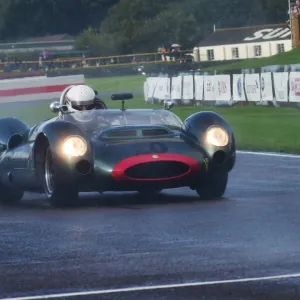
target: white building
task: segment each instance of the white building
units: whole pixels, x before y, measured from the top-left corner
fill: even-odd
[[[287,24],[278,24],[276,25],[266,25],[250,27],[219,29],[214,32],[209,36],[203,39],[194,49],[194,55],[195,61],[214,61],[235,60],[255,58],[264,57],[268,57],[283,52],[292,50],[291,32]]]

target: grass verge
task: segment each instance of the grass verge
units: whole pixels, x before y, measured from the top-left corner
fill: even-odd
[[[222,71],[229,70],[246,69],[259,68],[267,66],[277,65],[281,65],[296,64],[300,63],[300,49],[298,48],[297,48],[290,51],[282,53],[265,58],[256,58],[250,59],[236,63],[231,63],[218,66],[216,66],[208,68],[203,68],[202,71]]]
[[[142,75],[137,75],[139,76],[129,76],[111,77],[96,79],[88,79],[87,78],[86,83],[90,85],[94,88],[100,92],[112,92],[110,93],[121,91],[135,92],[135,91],[139,90],[143,91],[144,82],[146,78],[146,77]]]

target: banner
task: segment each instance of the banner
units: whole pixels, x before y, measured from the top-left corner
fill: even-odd
[[[272,74],[271,72],[267,72],[265,73],[261,73],[260,83],[261,89],[261,101],[272,101],[274,98],[273,91],[272,78]]]
[[[189,105],[191,104],[198,105],[200,101],[216,101],[224,104],[231,101],[238,102],[240,101],[261,102],[257,105],[267,102],[300,102],[300,72],[266,72],[264,73],[231,74],[201,75],[200,74],[194,75],[190,74],[179,76],[175,76],[171,78],[167,77],[148,77],[144,85],[144,96],[147,102],[152,102],[152,100],[163,100],[169,97],[177,101],[178,105],[182,104]],[[197,101],[194,104],[193,100]]]
[[[178,76],[176,77],[172,77],[171,95],[171,98],[175,100],[181,100],[182,98],[182,76]]]
[[[184,104],[189,104],[187,103],[191,102],[189,101],[194,99],[194,80],[193,75],[187,75],[183,76],[183,84],[182,99]]]
[[[261,101],[261,96],[260,79],[260,75],[258,74],[245,74],[245,93],[248,101],[252,101],[256,102]]]
[[[170,78],[166,77],[157,77],[159,78],[154,88],[154,93],[153,97],[156,99],[163,100],[170,97]]]
[[[195,100],[197,101],[201,101],[203,100],[204,84],[204,79],[202,75],[196,75],[194,76],[195,90]]]
[[[144,98],[147,103],[148,97],[148,81],[147,79],[144,83],[144,91],[143,89],[144,93]]]
[[[204,100],[207,101],[215,101],[214,81],[214,76],[212,75],[204,75]]]
[[[148,100],[153,99],[156,85],[157,85],[158,80],[159,82],[160,77],[149,77],[147,78],[148,84],[147,89],[148,87],[147,98]]]
[[[214,76],[215,94],[215,100],[218,101],[230,101],[231,99],[231,80],[230,75],[216,75]]]
[[[288,80],[289,74],[286,72],[278,72],[274,73],[273,74],[274,91],[275,95],[275,101],[282,102],[288,102]]]
[[[300,100],[300,73],[298,72],[290,72],[289,81],[289,89],[290,87],[289,100],[291,102],[299,102]]]
[[[244,74],[233,74],[233,79],[232,96],[232,100],[237,102],[242,101],[246,101],[245,93],[244,88]]]

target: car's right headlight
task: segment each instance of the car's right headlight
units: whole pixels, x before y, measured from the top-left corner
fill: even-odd
[[[207,130],[206,135],[207,142],[215,146],[220,147],[226,147],[229,141],[229,137],[227,131],[221,127],[217,126],[212,126],[214,127],[211,127]]]
[[[87,144],[85,140],[82,137],[78,136],[70,136],[65,139],[65,140],[62,147],[63,151],[64,154],[70,156],[75,157],[79,157],[84,155],[87,151]]]

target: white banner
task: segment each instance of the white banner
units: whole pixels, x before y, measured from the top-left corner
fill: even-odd
[[[272,80],[272,74],[271,72],[267,72],[265,73],[261,73],[261,78],[260,82],[261,90],[261,101],[272,101],[274,97],[273,93]]]
[[[144,93],[144,98],[147,103],[148,97],[148,78],[144,83],[144,91],[143,89]]]
[[[194,82],[193,75],[187,75],[183,76],[183,87],[182,96],[183,102],[187,104],[192,100],[194,99]]]
[[[198,101],[202,101],[203,99],[203,93],[204,83],[204,79],[202,75],[196,75],[194,76],[195,88],[195,100]]]
[[[182,96],[182,76],[178,76],[176,77],[172,77],[171,95],[171,98],[175,100],[181,100]]]
[[[154,96],[155,88],[160,77],[148,77],[147,80],[148,84],[148,88],[147,97],[148,100],[153,98]]]
[[[275,100],[279,102],[288,102],[288,74],[289,76],[288,72],[275,72],[277,73],[273,73],[273,79],[275,96]]]
[[[204,75],[204,100],[207,101],[215,101],[214,81],[214,76],[212,75]]]
[[[216,75],[214,76],[215,96],[215,100],[218,101],[230,101],[231,99],[231,84],[230,75]]]
[[[156,84],[153,97],[160,100],[163,100],[170,97],[170,78],[166,77],[157,77],[159,78]]]
[[[232,91],[233,95],[232,94],[233,101],[246,101],[245,93],[244,88],[244,74],[233,74],[233,87]]]
[[[290,102],[299,102],[300,100],[300,72],[290,72],[289,81],[289,85],[290,89],[289,98]]]
[[[258,74],[245,74],[245,88],[246,96],[248,101],[252,101],[256,102],[261,100],[260,78],[260,75]]]

